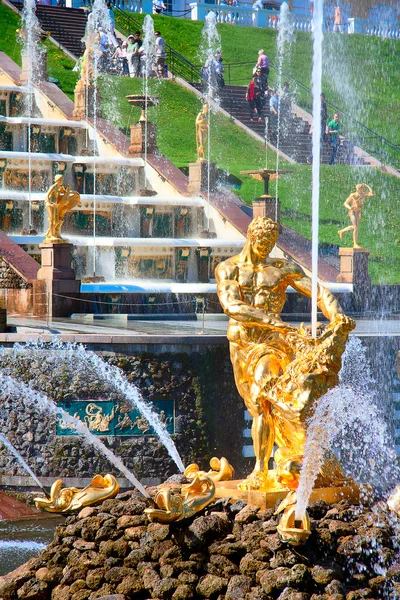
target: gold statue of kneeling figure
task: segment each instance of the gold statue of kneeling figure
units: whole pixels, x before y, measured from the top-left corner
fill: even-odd
[[[256,459],[254,471],[241,485],[242,489],[297,489],[306,438],[306,418],[311,414],[316,401],[329,389],[337,385],[342,356],[349,333],[355,326],[354,321],[344,315],[338,302],[328,289],[318,284],[318,307],[330,322],[327,327],[320,326],[321,335],[314,340],[305,327],[298,328],[282,321],[280,316],[286,300],[286,290],[290,286],[307,297],[311,297],[311,281],[299,265],[292,261],[269,256],[277,240],[279,232],[278,224],[264,217],[257,217],[249,226],[243,251],[216,266],[216,275],[218,296],[225,313],[229,316],[228,337],[236,385],[253,420],[251,432]],[[343,484],[345,477],[335,456],[329,455],[322,466],[317,487]],[[273,457],[277,466],[276,479],[269,474],[268,465],[274,446],[278,446]]]
[[[57,174],[54,179],[54,183],[47,192],[45,198],[45,206],[48,212],[49,226],[44,239],[44,243],[63,243],[67,242],[61,236],[61,229],[67,213],[80,204],[80,194],[76,191],[71,190],[69,185],[64,186],[63,181],[63,175]]]

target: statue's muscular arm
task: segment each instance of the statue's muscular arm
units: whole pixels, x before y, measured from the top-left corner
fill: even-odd
[[[288,261],[286,267],[288,274],[289,283],[295,290],[308,297],[312,297],[312,283],[310,278],[306,275],[299,265]],[[343,313],[343,311],[335,296],[326,288],[318,284],[317,287],[317,300],[318,308],[321,310],[325,317],[332,321],[335,316]]]
[[[239,266],[229,259],[219,264],[215,271],[217,284],[217,291],[219,299],[225,314],[239,322],[249,325],[256,325],[284,332],[296,329],[285,323],[271,314],[265,314],[263,310],[252,306],[243,300],[238,281]]]

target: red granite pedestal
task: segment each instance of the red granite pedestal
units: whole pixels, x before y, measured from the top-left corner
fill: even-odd
[[[38,316],[61,317],[68,317],[74,312],[76,303],[75,296],[79,294],[80,290],[80,281],[76,280],[75,273],[71,265],[72,261],[72,253],[73,245],[69,243],[44,243],[40,245],[41,251],[41,267],[37,274],[37,280],[34,285],[34,314]]]
[[[368,269],[368,259],[370,251],[364,248],[343,248],[339,248],[340,266],[340,272],[337,278],[337,282],[348,283],[353,283],[354,286],[358,288],[367,288],[371,286],[371,281]]]

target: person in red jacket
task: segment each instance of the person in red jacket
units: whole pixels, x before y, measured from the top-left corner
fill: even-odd
[[[258,122],[262,124],[262,90],[259,84],[258,78],[255,74],[252,79],[248,85],[246,93],[246,101],[248,102],[250,118],[250,122],[254,122],[254,117],[258,118]]]

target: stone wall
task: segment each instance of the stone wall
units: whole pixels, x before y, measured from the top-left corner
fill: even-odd
[[[248,460],[242,458],[243,403],[236,391],[227,345],[225,345],[190,354],[127,354],[103,353],[104,359],[121,368],[129,381],[137,386],[146,400],[173,400],[175,407],[175,432],[173,438],[185,465],[195,461],[207,468],[209,457],[227,455],[239,474],[245,475],[249,469]],[[87,478],[96,473],[119,472],[95,451],[74,436],[65,437],[58,435],[55,419],[39,413],[35,408],[27,409],[14,395],[0,397],[0,429],[26,460],[37,475],[42,478],[68,477]],[[149,434],[131,437],[109,436],[100,438],[140,480],[164,479],[178,471],[157,437]],[[105,398],[117,404],[122,399],[103,382],[94,377],[89,383],[78,376],[72,380],[55,373],[35,374],[35,363],[20,364],[20,372],[13,375],[35,380],[34,386],[58,402],[71,401],[70,413],[74,414],[74,400]],[[16,478],[27,474],[2,447],[0,453],[0,477]]]
[[[4,258],[0,257],[0,289],[24,289],[31,288],[32,284],[24,280],[12,267]]]

